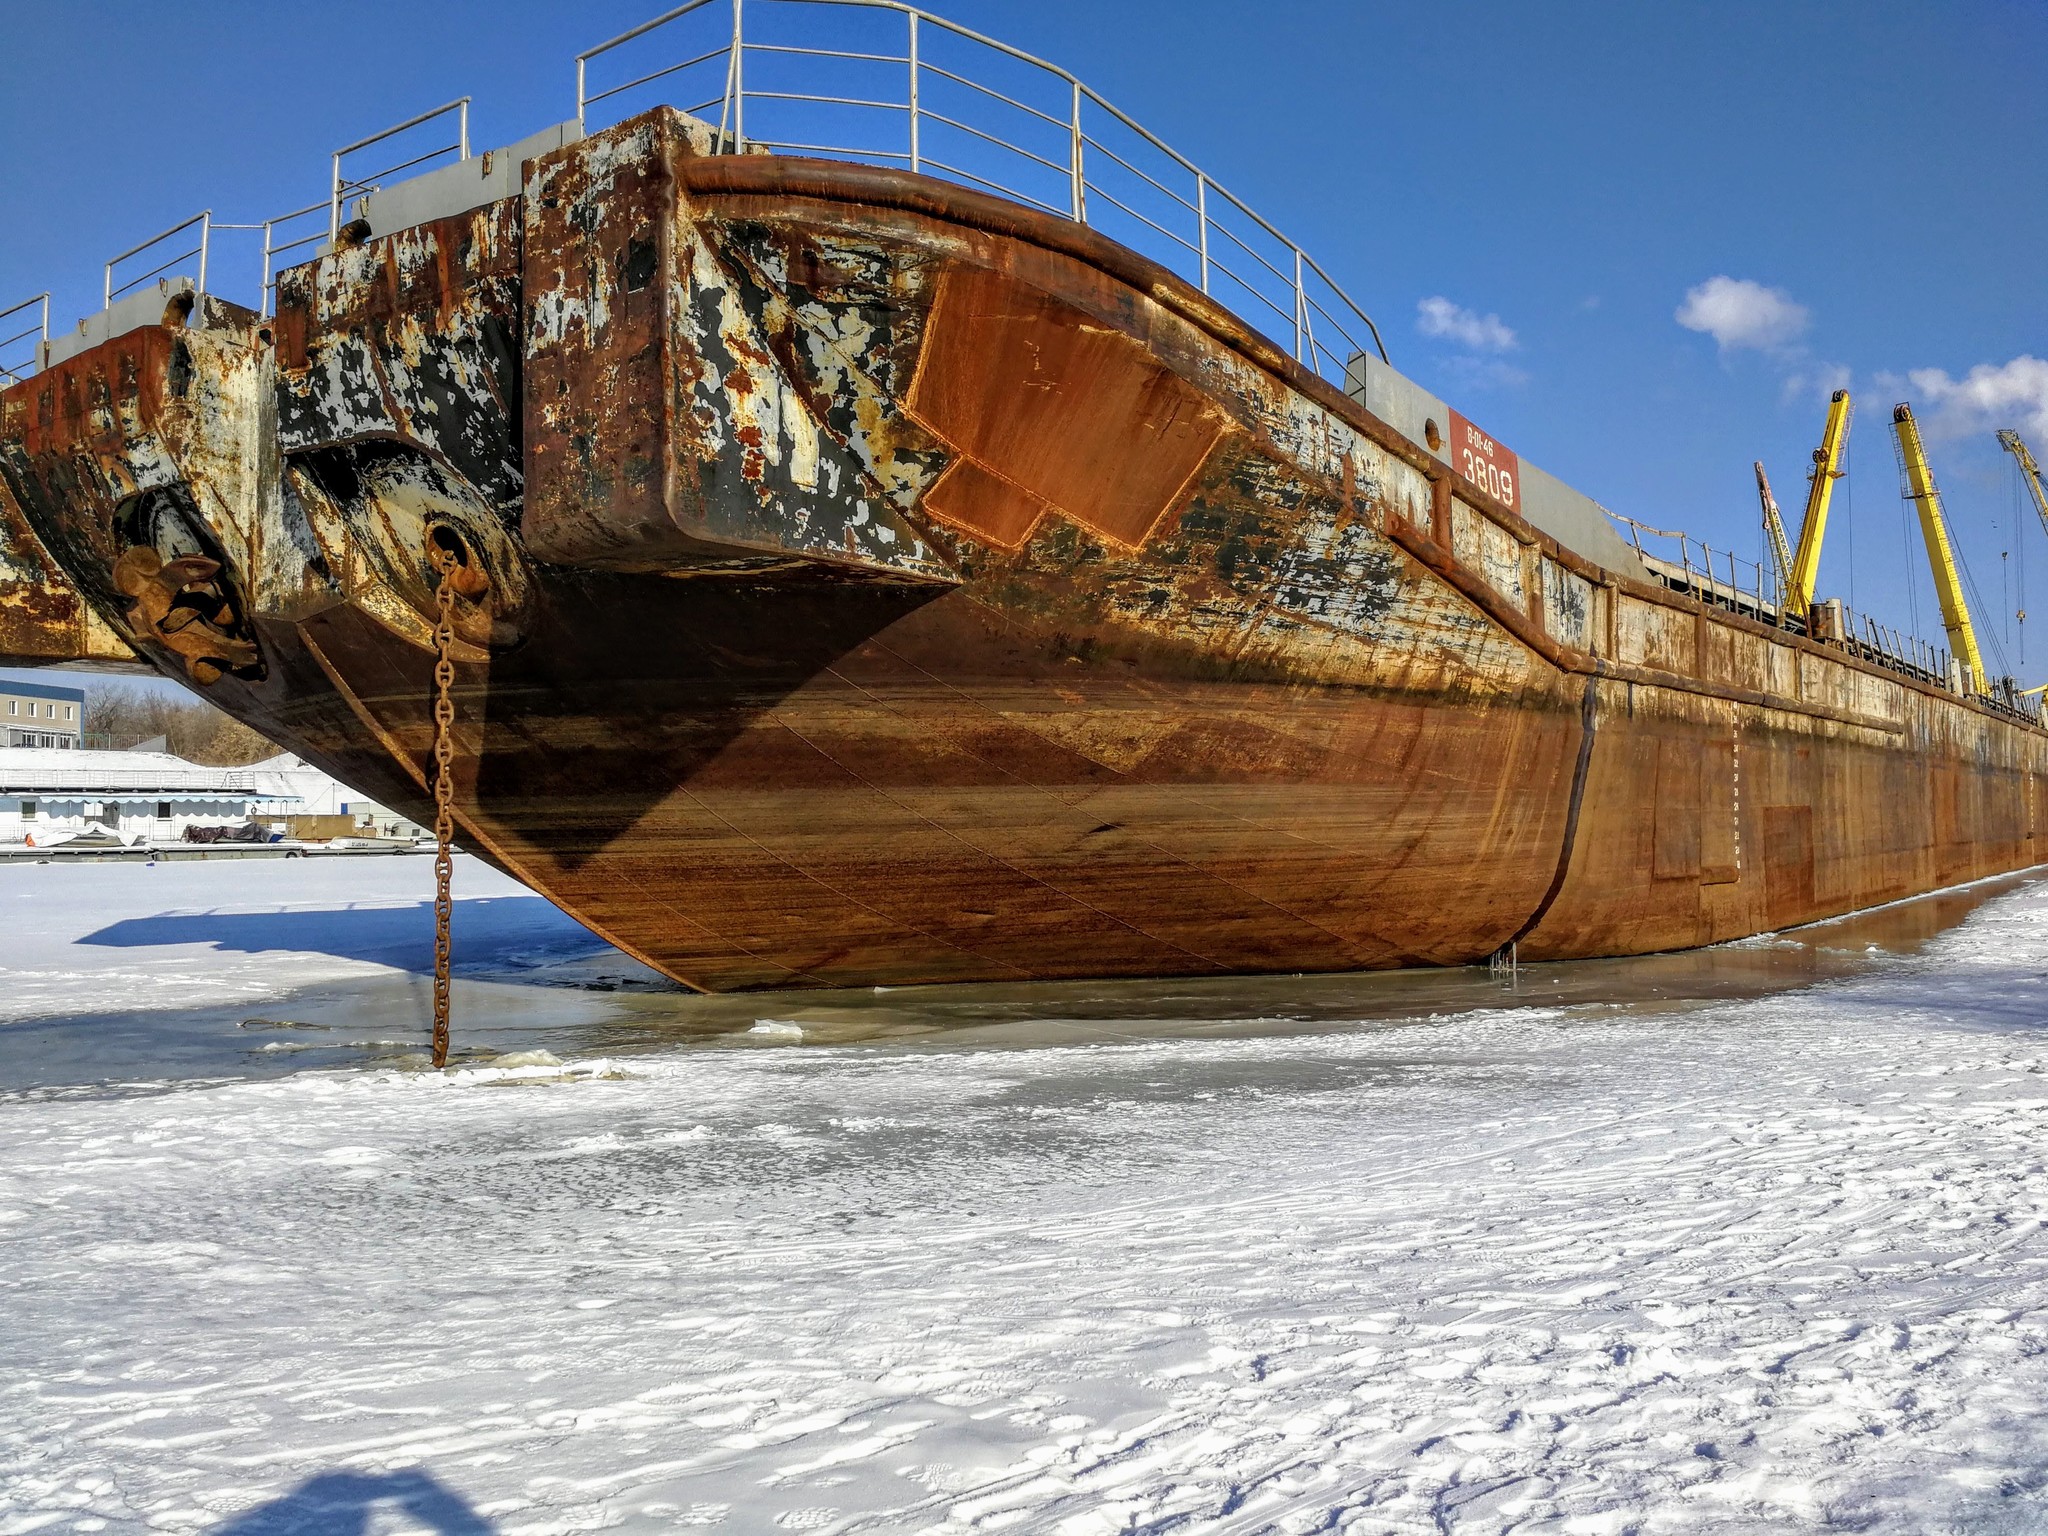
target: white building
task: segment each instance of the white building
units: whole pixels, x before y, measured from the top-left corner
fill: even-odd
[[[77,749],[81,745],[85,695],[81,689],[0,679],[0,749],[11,747]]]
[[[219,768],[191,763],[166,753],[38,748],[0,748],[0,844],[48,838],[52,843],[95,827],[134,843],[179,841],[187,825],[237,825],[253,820],[283,824],[284,817],[301,813],[301,799],[248,768]]]
[[[424,830],[289,753],[243,767],[226,768],[195,764],[162,751],[110,751],[39,748],[0,748],[0,846],[35,841],[50,847],[95,828],[131,844],[181,842],[188,826],[230,826],[255,821],[285,833],[293,816],[350,817],[357,837],[404,841],[425,836]]]

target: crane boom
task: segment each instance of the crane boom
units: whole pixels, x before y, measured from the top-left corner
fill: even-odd
[[[2032,496],[2045,531],[2048,531],[2048,490],[2044,490],[2041,471],[2028,446],[2014,430],[2001,429],[1996,433],[1999,443],[2016,458],[2023,472],[2022,476]]]
[[[1838,390],[1832,394],[1822,444],[1814,452],[1808,499],[1801,527],[1797,554],[1793,562],[1788,603],[1797,612],[1805,615],[1813,600],[1834,481],[1843,473],[1840,467],[1849,432],[1852,404],[1848,390]]]
[[[1793,564],[1779,507],[1775,499],[1762,461],[1755,461],[1753,465],[1757,481],[1764,525],[1767,532],[1781,596],[1789,589]]]
[[[1910,405],[1902,403],[1895,407],[1894,424],[1908,494],[1916,504],[1951,652],[1969,671],[1964,685],[1969,692],[1981,690],[1986,682],[1982,658],[1962,587],[1961,575],[1948,535],[1942,505]]]

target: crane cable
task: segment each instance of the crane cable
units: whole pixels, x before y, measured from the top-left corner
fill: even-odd
[[[2025,631],[2026,613],[2024,551],[2026,543],[2022,499],[2027,494],[2022,481],[2025,471],[2015,458],[2010,480],[2009,514],[2013,528],[2013,546],[2016,580],[2016,618],[2018,625],[2018,661],[2021,671],[2025,668]]]
[[[1849,598],[1848,606],[1852,613],[1856,610],[1856,570],[1854,537],[1853,496],[1854,480],[1851,472],[1852,466],[1853,440],[1844,440],[1839,477],[1842,481],[1844,538],[1847,548],[1847,563]]]
[[[1923,643],[1919,625],[1917,601],[1916,561],[1912,541],[1912,504],[1907,485],[1902,455],[1900,471],[1902,494],[1900,505],[1903,563],[1907,591],[1910,629],[1916,643]]]
[[[1954,550],[1955,559],[1968,589],[1969,596],[1975,603],[1979,612],[1989,613],[1994,611],[1985,599],[1964,556],[1959,548]],[[1987,625],[1981,634],[1996,659],[2000,676],[2007,675],[2011,670],[1996,628]],[[1991,679],[1977,678],[1976,685],[1979,689],[1988,690]]]

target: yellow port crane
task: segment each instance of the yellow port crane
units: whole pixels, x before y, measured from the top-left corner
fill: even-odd
[[[2008,429],[2000,429],[1996,435],[2002,447],[2012,454],[2021,467],[2023,479],[2034,500],[2045,531],[2048,531],[2048,490],[2044,490],[2040,469],[2027,445],[2016,432]]]
[[[1905,492],[1915,501],[1952,655],[1965,668],[1964,691],[1981,692],[1986,682],[1982,658],[1964,595],[1960,570],[1951,546],[1941,501],[1909,403],[1895,406],[1894,425],[1906,485]]]
[[[1850,427],[1852,404],[1848,390],[1838,390],[1832,394],[1822,444],[1814,452],[1807,504],[1801,526],[1798,549],[1794,557],[1786,602],[1792,612],[1805,616],[1813,602],[1833,485],[1843,474],[1841,466]]]
[[[1768,536],[1782,602],[1790,585],[1793,563],[1779,507],[1775,499],[1762,460],[1753,463],[1761,503],[1763,520]]]

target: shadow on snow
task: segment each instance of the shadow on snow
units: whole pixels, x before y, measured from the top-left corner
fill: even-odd
[[[330,1472],[317,1475],[289,1493],[247,1511],[215,1529],[212,1536],[366,1536],[372,1528],[372,1516],[381,1506],[392,1508],[442,1536],[490,1536],[496,1529],[464,1500],[423,1470],[412,1469],[389,1473]]]
[[[423,974],[433,969],[433,908],[430,900],[401,905],[358,905],[263,912],[177,912],[118,920],[77,940],[81,944],[122,948],[148,948],[209,945],[217,952],[253,954],[279,952],[320,953],[378,963]],[[465,968],[544,953],[548,958],[605,947],[602,941],[541,896],[521,895],[458,900],[454,907],[452,934]]]

